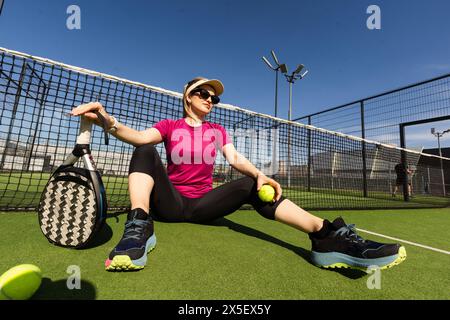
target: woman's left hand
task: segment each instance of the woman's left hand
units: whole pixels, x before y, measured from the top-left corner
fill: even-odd
[[[282,194],[282,190],[280,184],[273,179],[272,179],[261,173],[259,173],[257,177],[257,190],[259,191],[261,187],[265,184],[271,185],[275,190],[275,194],[273,202],[275,202],[279,200]]]

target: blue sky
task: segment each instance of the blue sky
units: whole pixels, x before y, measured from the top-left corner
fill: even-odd
[[[222,102],[273,115],[274,103],[274,72],[269,70],[261,60],[262,56],[270,57],[270,50],[274,49],[280,61],[286,63],[291,71],[301,62],[309,71],[308,77],[295,83],[293,93],[293,118],[315,112],[378,93],[450,72],[450,18],[450,0],[414,1],[410,0],[380,1],[352,0],[281,0],[175,1],[53,0],[6,0],[0,20],[0,46],[180,92],[187,80],[199,75],[221,79],[226,87]],[[81,10],[81,30],[68,30],[66,26],[67,6],[77,4]],[[366,26],[367,6],[377,4],[381,10],[381,30],[369,30]],[[279,116],[287,119],[288,99],[288,84],[280,75],[279,90]],[[450,147],[450,133],[441,142]],[[447,125],[435,125],[438,130],[447,129]],[[432,146],[437,142],[430,136]]]

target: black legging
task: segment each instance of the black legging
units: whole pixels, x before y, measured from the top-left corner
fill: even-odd
[[[130,165],[129,174],[136,172],[144,173],[149,175],[154,179],[155,183],[150,198],[151,217],[156,220],[170,222],[207,222],[232,213],[237,210],[244,204],[251,204],[258,213],[268,219],[274,220],[275,211],[279,204],[285,199],[283,196],[275,203],[270,203],[262,202],[257,195],[256,188],[256,180],[249,177],[245,177],[222,185],[212,190],[200,198],[188,198],[181,195],[175,188],[169,178],[159,155],[155,147],[149,143],[136,148],[133,154]]]

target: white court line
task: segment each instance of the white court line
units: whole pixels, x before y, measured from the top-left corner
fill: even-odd
[[[445,254],[450,255],[450,252],[448,251],[443,250],[431,247],[408,241],[392,237],[380,234],[362,229],[356,228],[356,230],[373,235],[389,239],[404,243],[415,246]]]

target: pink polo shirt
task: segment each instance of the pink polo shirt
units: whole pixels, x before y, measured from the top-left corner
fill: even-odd
[[[213,177],[212,177],[215,159],[217,154],[217,149],[220,153],[223,146],[232,142],[225,129],[220,125],[204,121],[201,126],[193,127],[186,123],[185,118],[176,120],[166,119],[156,123],[153,127],[159,131],[163,139],[166,151],[168,163],[167,170],[168,175],[175,188],[184,196],[190,198],[199,198],[208,192],[212,190]]]

